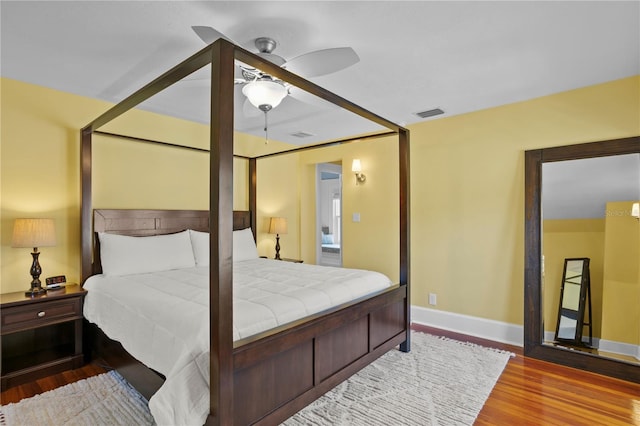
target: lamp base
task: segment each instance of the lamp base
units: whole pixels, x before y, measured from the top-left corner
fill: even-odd
[[[26,296],[34,297],[46,293],[46,288],[41,288],[41,282],[39,278],[42,272],[41,267],[38,260],[39,256],[38,248],[34,246],[32,254],[33,262],[31,266],[30,273],[32,277],[31,288],[27,291],[25,293]]]
[[[279,254],[280,249],[279,238],[279,234],[276,234],[276,238],[275,255],[275,259],[277,260],[281,260],[280,253]]]
[[[30,297],[34,297],[42,295],[46,293],[48,289],[44,288],[32,288],[30,290],[26,291],[25,290],[25,295]]]

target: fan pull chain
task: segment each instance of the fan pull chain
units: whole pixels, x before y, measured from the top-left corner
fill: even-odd
[[[257,108],[260,110],[264,112],[264,118],[265,122],[264,126],[265,136],[265,145],[268,144],[268,131],[267,114],[272,108],[272,106],[268,104],[262,104]]]
[[[267,114],[267,110],[265,110],[264,113],[264,123],[265,141],[265,145],[269,144],[268,143],[268,129]]]

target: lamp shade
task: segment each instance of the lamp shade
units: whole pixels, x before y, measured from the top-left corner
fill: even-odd
[[[272,234],[287,234],[287,223],[286,218],[280,217],[272,217],[270,221],[269,233]]]
[[[269,80],[255,80],[245,85],[242,90],[243,94],[248,98],[251,104],[258,108],[263,105],[267,105],[273,108],[277,107],[287,95],[287,89],[280,83]]]
[[[14,224],[12,240],[11,246],[17,248],[24,248],[28,247],[32,248],[54,246],[56,245],[56,240],[54,223],[53,219],[28,218],[24,219],[16,219]]]
[[[352,172],[358,173],[362,172],[362,167],[360,159],[354,159],[352,163]]]

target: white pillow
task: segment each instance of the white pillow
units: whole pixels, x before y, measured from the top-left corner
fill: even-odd
[[[175,269],[194,267],[195,261],[190,236],[187,230],[173,234],[143,237],[134,237],[99,232],[100,252],[103,274],[108,275],[122,275],[153,272]]]
[[[210,252],[210,248],[209,244],[210,238],[210,234],[206,232],[197,231],[193,230],[189,230],[196,266],[209,266]]]
[[[234,262],[259,258],[256,245],[251,228],[247,228],[239,231],[233,231],[233,260]]]

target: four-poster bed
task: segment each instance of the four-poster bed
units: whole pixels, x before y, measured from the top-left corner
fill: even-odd
[[[100,271],[96,232],[110,232],[128,235],[155,235],[168,234],[190,228],[210,233],[209,260],[209,367],[209,414],[206,424],[276,424],[282,421],[398,344],[402,351],[410,349],[409,332],[409,141],[408,131],[226,41],[221,39],[202,50],[133,94],[82,129],[82,282]],[[256,171],[259,157],[249,158],[249,213],[233,212],[233,80],[235,60],[251,65],[388,129],[398,136],[399,161],[400,275],[399,284],[319,312],[310,316],[233,342],[233,231],[249,225],[256,236]],[[210,207],[208,212],[133,210],[118,211],[106,210],[93,212],[91,186],[92,136],[102,126],[172,84],[209,63],[211,67],[210,176]],[[353,137],[330,144],[352,141]]]

